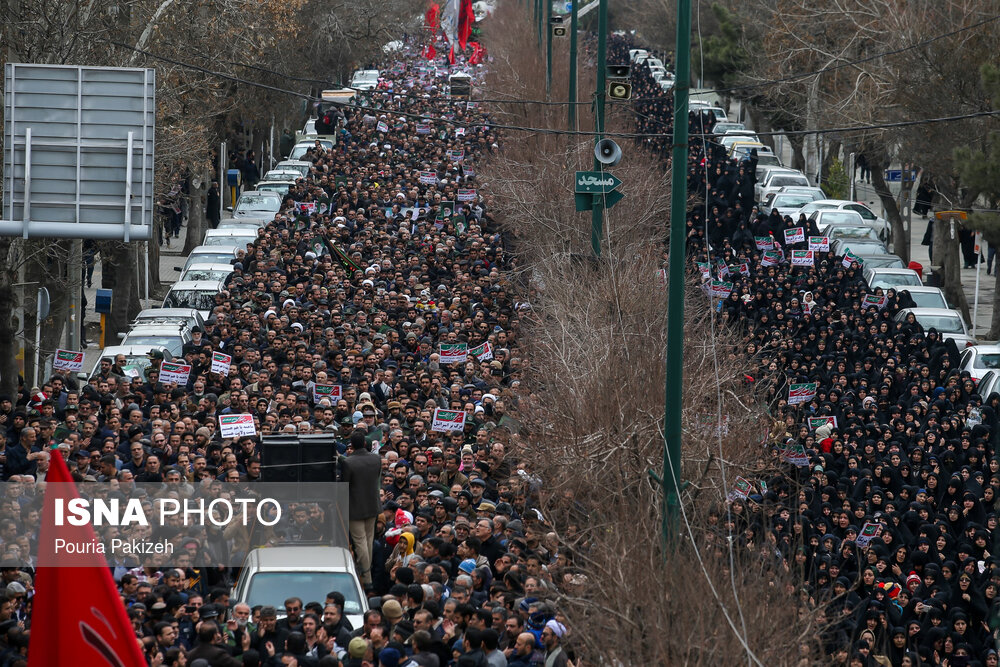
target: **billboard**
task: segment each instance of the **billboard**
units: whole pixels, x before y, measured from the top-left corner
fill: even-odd
[[[146,240],[150,239],[154,210],[155,73],[153,69],[70,66],[7,63],[5,67],[3,212],[0,216],[0,236],[21,236],[25,238],[50,238]]]

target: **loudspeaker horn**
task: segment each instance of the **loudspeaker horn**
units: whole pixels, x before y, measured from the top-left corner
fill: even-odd
[[[596,145],[594,150],[595,158],[602,164],[609,167],[619,164],[622,158],[622,152],[617,143],[610,139],[603,139]]]

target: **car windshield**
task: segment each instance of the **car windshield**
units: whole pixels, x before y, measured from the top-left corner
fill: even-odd
[[[879,240],[877,234],[873,229],[863,226],[834,226],[828,230],[827,235],[833,239],[843,238],[852,239],[864,239]]]
[[[152,347],[165,347],[175,356],[181,356],[183,346],[183,342],[180,336],[154,335],[136,335],[130,334],[124,339],[123,344],[128,345],[140,345]]]
[[[344,614],[360,614],[362,607],[358,595],[354,577],[346,572],[262,572],[253,575],[250,581],[245,602],[252,607],[259,605],[269,605],[281,609],[285,600],[290,597],[298,597],[303,600],[313,600],[319,595],[329,591],[337,591],[344,596]]]
[[[191,308],[204,311],[210,311],[215,305],[215,298],[216,292],[208,290],[171,290],[167,295],[163,303],[163,308]]]
[[[189,267],[196,263],[213,263],[228,264],[232,262],[233,258],[232,252],[218,253],[200,253],[191,255],[189,258],[185,268]]]
[[[259,190],[274,192],[281,194],[286,194],[290,188],[290,185],[286,183],[272,183],[268,184],[257,184],[258,191]]]
[[[874,275],[871,285],[873,287],[877,287],[918,286],[922,285],[917,275],[910,274],[884,273],[880,273]]]
[[[848,223],[857,223],[858,219],[858,215],[856,213],[848,211],[825,211],[822,216],[822,222],[825,224]]]
[[[770,205],[772,208],[798,208],[812,201],[812,196],[801,194],[780,194],[775,196]]]
[[[940,332],[947,333],[965,334],[965,330],[961,318],[956,315],[921,315],[916,318],[925,331],[933,328]]]
[[[776,187],[778,186],[801,185],[808,185],[808,181],[806,178],[798,176],[776,176],[770,180],[770,186]]]
[[[865,267],[870,268],[907,268],[898,256],[885,254],[886,255],[870,255],[862,257]]]
[[[981,369],[996,369],[1000,368],[1000,353],[990,353],[986,354],[979,354],[975,357],[974,368]]]
[[[203,246],[209,246],[241,247],[249,243],[253,243],[256,238],[256,234],[252,235],[219,235],[207,236],[204,240]]]
[[[935,292],[908,292],[913,301],[917,307],[940,308],[947,308],[948,306],[942,294]]]
[[[223,280],[230,275],[231,271],[220,269],[191,269],[183,274],[182,280],[198,281],[201,280],[212,281]]]
[[[280,198],[268,196],[250,195],[243,195],[239,200],[235,212],[239,213],[256,212],[275,212],[279,210],[281,205]]]

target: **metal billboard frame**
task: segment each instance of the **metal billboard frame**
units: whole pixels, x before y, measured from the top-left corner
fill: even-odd
[[[7,63],[5,69],[3,184],[4,205],[0,221],[0,236],[135,241],[151,240],[154,210],[155,69]]]

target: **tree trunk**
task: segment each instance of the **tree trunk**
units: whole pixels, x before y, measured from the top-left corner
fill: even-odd
[[[137,276],[133,267],[134,252],[128,243],[114,241],[106,244],[102,249],[102,287],[112,289],[112,313],[107,317],[106,330],[106,344],[117,345],[117,333],[127,333],[129,323],[138,311],[138,299],[136,295]]]
[[[805,174],[809,179],[811,183],[819,183],[819,176],[818,136],[814,134],[806,134],[805,139]],[[818,126],[819,84],[819,76],[817,75],[810,86],[806,107],[805,130],[816,130]]]
[[[212,172],[208,169],[201,169],[198,177],[192,177],[189,185],[188,208],[188,225],[183,254],[188,255],[192,249],[201,244],[206,231],[209,227],[206,215],[206,209],[207,193],[213,179]]]
[[[968,302],[961,283],[961,267],[960,246],[958,236],[959,222],[955,221],[953,228],[951,220],[936,220],[934,224],[933,241],[934,262],[938,264],[933,268],[940,281],[940,286],[950,304],[961,311],[966,322],[971,322],[970,310]],[[874,168],[871,173],[876,173]]]
[[[792,161],[791,168],[801,171],[805,174],[805,160],[803,156],[803,150],[804,142],[803,135],[799,134],[786,136],[791,145],[792,151]]]
[[[888,165],[888,157],[884,152],[874,156],[866,150],[865,155],[870,167],[872,183],[885,211],[888,220],[891,226],[892,242],[892,250],[907,264],[910,260],[910,240],[896,200],[892,195],[885,180],[884,170]],[[934,245],[936,255],[938,246]]]
[[[17,266],[19,262],[12,261],[20,242],[15,238],[0,238],[0,258],[4,259],[3,266],[0,270],[0,394],[10,397],[16,401],[19,371],[17,359],[18,350],[17,327],[15,311],[18,306],[17,290],[12,285],[17,281],[18,273]],[[26,329],[22,336],[26,355],[28,350]]]
[[[993,308],[990,331],[985,335],[988,340],[992,341],[1000,339],[1000,273],[995,264],[994,269],[994,286],[995,290],[993,300]]]

